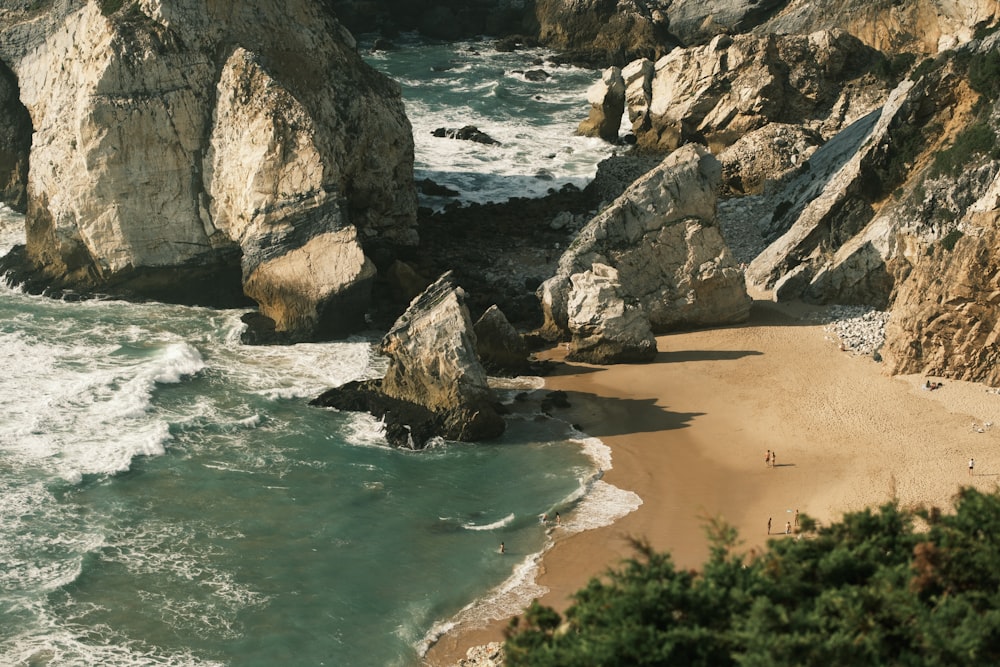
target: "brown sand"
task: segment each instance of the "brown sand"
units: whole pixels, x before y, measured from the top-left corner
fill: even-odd
[[[923,390],[924,376],[887,377],[871,358],[843,351],[808,307],[756,302],[747,325],[669,335],[658,338],[659,354],[653,364],[602,367],[562,362],[557,373],[546,378],[546,390],[566,390],[572,406],[559,415],[611,446],[613,467],[603,479],[642,497],[642,507],[610,526],[565,537],[545,555],[538,583],[550,590],[540,601],[562,611],[576,590],[632,554],[627,537],[642,537],[659,550],[669,550],[678,566],[698,568],[707,557],[706,517],[719,516],[738,529],[745,551],[764,548],[769,539],[786,539],[783,531],[797,509],[823,523],[837,520],[844,512],[879,505],[896,497],[903,506],[922,504],[950,507],[955,492],[965,484],[992,491],[1000,478],[1000,457],[995,453],[1000,427],[1000,396],[981,385],[945,380],[942,389]],[[425,665],[455,665],[470,646],[501,640],[506,619],[485,628],[460,630],[446,635],[427,654]],[[765,467],[765,451],[777,452],[777,466]],[[542,356],[559,360],[563,350],[553,349]],[[976,459],[975,476],[969,476],[968,458]],[[767,535],[767,519],[772,519],[772,536]]]

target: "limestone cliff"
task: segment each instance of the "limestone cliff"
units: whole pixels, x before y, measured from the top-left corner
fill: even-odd
[[[810,0],[790,0],[774,17],[756,27],[753,31],[759,34],[776,33],[804,33],[820,30],[838,28],[850,33],[871,47],[890,54],[904,52],[933,54],[967,42],[974,36],[977,27],[995,24],[1000,15],[1000,4],[993,0],[840,0],[825,0],[821,3]]]
[[[20,100],[28,110],[34,130],[29,178],[26,263],[40,286],[209,303],[233,303],[245,293],[290,341],[335,335],[360,327],[373,270],[363,251],[365,243],[415,244],[415,192],[412,185],[412,138],[397,86],[362,63],[352,39],[321,2],[259,2],[249,6],[190,0],[146,0],[106,14],[112,3],[58,0],[36,14],[0,14],[0,56],[17,76]]]
[[[720,36],[703,46],[674,50],[653,63],[636,62],[623,69],[629,118],[640,147],[667,152],[688,141],[705,143],[717,151],[749,132],[773,122],[803,124],[830,136],[847,123],[874,108],[885,95],[886,83],[871,73],[884,58],[842,31],[825,31],[806,35]]]

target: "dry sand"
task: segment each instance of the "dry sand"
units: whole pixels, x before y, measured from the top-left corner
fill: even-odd
[[[845,352],[806,306],[756,302],[749,322],[738,326],[662,336],[658,340],[659,353],[654,364],[599,366],[564,362],[546,381],[546,390],[566,390],[572,407],[557,414],[611,446],[613,467],[603,479],[642,497],[642,507],[610,526],[564,537],[545,555],[538,583],[550,590],[540,601],[562,611],[575,590],[632,555],[628,537],[646,538],[656,549],[670,551],[678,566],[698,568],[709,553],[704,529],[707,516],[720,517],[738,529],[745,551],[764,548],[769,539],[787,539],[783,533],[796,509],[826,524],[846,512],[896,499],[904,506],[924,504],[948,508],[955,493],[965,484],[992,491],[1000,479],[1000,396],[979,384],[943,380],[943,387],[932,392],[923,388],[924,376],[887,377],[872,358]],[[488,627],[452,632],[441,639],[426,656],[426,665],[455,665],[470,646],[501,640],[506,619]],[[766,450],[777,452],[777,466],[765,466]],[[561,361],[562,349],[554,349],[541,356]],[[976,459],[975,476],[969,476],[968,458]]]

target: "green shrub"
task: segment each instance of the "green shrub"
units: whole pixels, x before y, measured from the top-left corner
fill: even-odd
[[[968,64],[968,75],[970,86],[976,91],[991,101],[995,100],[1000,92],[1000,53],[996,50],[991,50],[985,53],[978,53],[973,55]]]
[[[638,542],[636,558],[577,592],[563,620],[551,609],[534,605],[522,623],[511,623],[505,647],[509,667],[584,667],[622,665],[825,667],[832,665],[1000,665],[1000,495],[966,488],[960,492],[953,516],[935,509],[912,511],[890,504],[845,515],[840,522],[819,529],[805,516],[800,523],[805,539],[775,539],[759,558],[736,553],[736,534],[715,524],[711,532],[710,556],[700,572],[675,567],[669,556]]]
[[[125,2],[125,0],[98,0],[101,11],[104,16],[109,16],[115,13],[121,9]]]
[[[993,159],[1000,158],[1000,152],[997,148],[995,133],[985,121],[980,121],[968,127],[957,136],[952,146],[935,155],[931,175],[935,177],[941,175],[955,176],[966,167],[973,156],[978,154]]]
[[[951,252],[954,248],[959,239],[964,235],[959,229],[953,229],[939,241],[941,246],[948,251]]]
[[[909,79],[915,81],[919,80],[920,78],[929,73],[936,67],[936,60],[933,58],[925,58],[910,74]]]

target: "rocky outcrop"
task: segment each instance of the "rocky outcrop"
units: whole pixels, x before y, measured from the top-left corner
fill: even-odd
[[[121,294],[227,305],[250,296],[288,341],[336,336],[361,326],[373,269],[364,256],[364,246],[380,243],[415,244],[415,192],[412,182],[412,138],[397,86],[361,62],[352,39],[322,3],[255,3],[251,9],[183,0],[153,0],[104,14],[110,3],[54,3],[42,13],[0,26],[0,55],[17,76],[20,97],[35,127],[29,176],[26,262],[39,280],[50,287]],[[198,296],[175,289],[199,276],[207,284],[237,285],[227,299],[215,289]]]
[[[513,376],[529,372],[529,353],[523,338],[507,319],[503,312],[494,304],[477,321],[474,326],[477,353],[485,369],[495,374]]]
[[[388,439],[395,444],[422,447],[430,437],[438,436],[450,440],[475,441],[497,437],[503,433],[505,426],[496,397],[488,385],[486,373],[476,354],[476,340],[463,289],[454,285],[452,274],[445,274],[418,296],[381,341],[378,351],[389,359],[385,377],[379,381],[355,382],[327,392],[316,400],[315,404],[342,409],[365,410],[385,419]]]
[[[728,195],[760,194],[768,183],[779,181],[791,172],[801,167],[823,142],[819,133],[799,126],[780,123],[771,123],[759,129],[748,133],[717,155],[722,166],[723,192]]]
[[[718,35],[733,35],[747,32],[774,15],[789,0],[672,0],[665,9],[669,22],[670,32],[686,47],[705,43]],[[808,33],[814,30],[800,30],[799,33]]]
[[[909,0],[903,3],[896,0],[826,0],[820,3],[809,0],[791,0],[774,17],[753,29],[757,33],[806,33],[818,30],[838,28],[853,34],[866,44],[885,53],[920,52],[932,54],[969,41],[978,27],[995,24],[1000,16],[1000,5],[994,0]]]
[[[535,11],[538,23],[538,38],[544,45],[567,54],[568,59],[587,62],[603,68],[612,65],[622,66],[631,61],[640,58],[656,59],[668,51],[675,43],[669,34],[666,15],[658,9],[658,4],[641,0],[622,0],[615,2],[604,0],[535,0]]]
[[[705,143],[717,151],[735,142],[740,136],[774,122],[813,125],[827,136],[880,103],[884,96],[886,84],[868,73],[883,60],[881,55],[841,31],[825,31],[808,35],[718,36],[705,46],[674,50],[651,65],[639,61],[623,69],[630,122],[639,147],[666,152],[690,141]]]
[[[937,67],[903,83],[890,95],[882,108],[844,130],[818,150],[794,175],[768,194],[773,208],[763,233],[773,242],[748,266],[747,282],[778,299],[803,299],[823,303],[859,304],[885,309],[893,302],[895,290],[929,246],[948,234],[963,217],[967,208],[983,193],[997,171],[985,152],[972,153],[967,132],[970,125],[983,126],[977,106],[966,69],[988,56],[992,48],[985,44],[983,54],[967,53],[961,57],[943,59]],[[959,149],[964,152],[951,177],[942,178],[936,166]]]
[[[597,364],[640,363],[652,361],[657,351],[657,344],[648,319],[642,309],[633,303],[625,303],[617,269],[596,262],[588,271],[570,276],[571,286],[567,299],[568,327],[571,337],[566,359]]]
[[[624,302],[636,305],[648,320],[653,331],[659,333],[686,327],[706,326],[742,321],[748,316],[750,303],[740,271],[735,265],[715,223],[716,195],[721,169],[717,160],[702,146],[688,145],[672,153],[657,167],[639,179],[604,211],[590,221],[580,232],[560,259],[557,273],[538,289],[545,318],[542,333],[553,339],[570,335],[569,306],[573,275],[588,272],[597,263],[617,269]]]
[[[16,78],[6,65],[0,62],[0,201],[15,210],[22,212],[26,211],[27,191],[28,161],[32,130],[30,116],[18,98],[18,91]]]
[[[625,83],[621,71],[618,67],[612,67],[604,70],[601,81],[594,84],[588,89],[587,98],[591,106],[588,119],[580,123],[577,133],[583,136],[598,137],[613,143],[617,141],[623,113],[625,106]]]
[[[989,386],[1000,386],[1000,258],[995,250],[1000,246],[1000,209],[994,207],[990,212],[974,214],[969,221],[971,233],[963,235],[950,247],[945,243],[935,244],[931,253],[916,263],[909,279],[900,287],[886,331],[886,342],[881,352],[888,371],[894,373],[916,373],[985,383]]]

